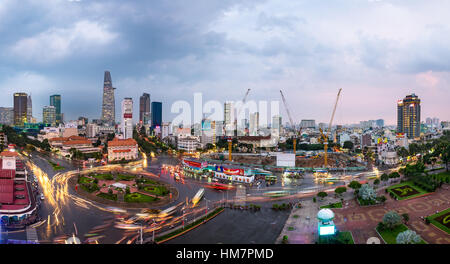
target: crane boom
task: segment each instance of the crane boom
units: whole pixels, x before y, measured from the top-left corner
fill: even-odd
[[[335,103],[332,114],[329,125],[328,129],[327,136],[330,135],[331,130],[332,122],[334,118],[338,102],[340,94],[342,90],[342,88],[340,88],[337,95]]]
[[[327,167],[328,165],[327,153],[328,145],[328,136],[330,135],[331,131],[332,122],[334,118],[335,113],[340,94],[342,90],[342,88],[340,88],[337,95],[332,114],[329,125],[327,134],[326,136],[323,134],[321,128],[320,131],[321,132],[324,139],[324,166]]]
[[[282,91],[280,89],[280,92],[283,102],[284,105],[290,121],[291,125],[294,129],[295,131],[295,128],[293,120],[290,113],[289,109],[287,105],[287,103],[284,96]]]

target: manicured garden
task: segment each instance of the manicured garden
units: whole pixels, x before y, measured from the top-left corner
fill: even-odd
[[[401,224],[391,230],[392,229],[384,229],[380,230],[377,226],[377,229],[378,233],[382,236],[383,240],[388,244],[397,244],[397,240],[396,242],[397,237],[400,233],[405,231],[408,230],[407,226],[403,224]],[[422,240],[417,244],[426,244],[426,242]]]
[[[407,181],[390,187],[385,190],[391,195],[391,197],[396,197],[399,201],[400,200],[408,199],[426,194],[427,193],[429,193],[416,185],[411,181]]]
[[[333,236],[334,235],[326,236],[319,236],[318,243],[319,244],[354,244],[353,238],[352,237],[351,232],[347,231],[339,231]]]
[[[153,197],[139,193],[128,193],[130,194],[125,194],[124,199],[125,202],[136,203],[146,203],[153,202],[159,200],[158,198]]]
[[[162,196],[166,195],[170,192],[169,191],[165,186],[159,185],[161,186],[143,186],[141,190],[155,195]]]
[[[337,202],[339,203],[331,203],[327,205],[322,206],[319,208],[342,208],[342,202]]]
[[[104,174],[90,174],[89,176],[93,177],[99,180],[114,180],[114,178],[112,174],[110,173],[106,173]]]
[[[117,194],[105,193],[100,192],[100,193],[97,194],[97,196],[102,198],[110,200],[117,201]]]
[[[429,222],[438,228],[449,234],[450,234],[450,208],[449,208],[445,210],[433,215],[428,217]]]
[[[130,181],[135,179],[137,177],[133,175],[118,174],[116,178],[116,180],[123,181]]]
[[[441,172],[443,173],[434,174],[430,174],[430,177],[435,180],[439,182],[450,183],[450,172]]]

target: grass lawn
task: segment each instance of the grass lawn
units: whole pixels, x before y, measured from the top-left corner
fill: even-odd
[[[100,197],[110,200],[117,201],[117,194],[102,193],[102,192],[96,195],[99,197]]]
[[[407,225],[406,227],[403,223],[392,230],[387,229],[382,231],[381,232],[378,228],[377,230],[387,244],[397,244],[396,241],[396,239],[399,233],[404,231],[408,230]],[[426,244],[426,242],[422,240],[417,244]]]
[[[79,183],[82,184],[89,184],[93,182],[94,180],[94,179],[86,177],[87,176],[81,176],[79,179]]]
[[[117,180],[130,181],[136,178],[136,176],[132,175],[118,174],[117,176]]]
[[[160,196],[163,196],[168,194],[169,192],[169,190],[164,186],[144,186],[142,190],[146,192]]]
[[[91,176],[95,178],[96,178],[100,180],[113,180],[114,178],[111,173],[107,173],[105,174],[95,174]]]
[[[141,179],[135,179],[142,182],[140,183],[147,184],[157,185],[161,184],[156,181],[145,178]]]
[[[341,231],[335,236],[323,236],[319,237],[318,244],[354,244],[353,238],[352,237],[351,232],[347,231]]]
[[[331,203],[327,205],[322,206],[319,208],[342,208],[342,202],[337,202],[339,203]]]
[[[400,200],[408,199],[426,194],[428,192],[415,185],[411,181],[407,181],[390,187],[387,190]]]
[[[136,203],[145,202],[143,203],[156,201],[159,199],[146,195],[145,195],[138,193],[132,193],[128,194],[125,194],[124,199],[125,202],[129,202]]]
[[[54,171],[62,170],[66,169],[65,168],[59,165],[58,164],[51,161],[48,161],[49,163],[52,167]]]
[[[447,209],[442,211],[429,217],[430,222],[438,228],[450,234],[450,208]]]

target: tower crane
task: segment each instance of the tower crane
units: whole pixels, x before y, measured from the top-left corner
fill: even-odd
[[[295,156],[296,152],[296,143],[298,134],[300,134],[302,129],[302,128],[297,132],[295,128],[295,126],[292,118],[283,93],[280,89],[280,92],[283,102],[284,105],[290,121],[291,125],[294,129],[293,146],[293,151]]]
[[[332,134],[331,133],[332,121],[333,121],[337,105],[342,88],[340,88],[337,95],[333,110],[332,114],[328,128],[327,135],[324,135],[324,134],[321,128],[319,128],[321,134],[323,139],[324,149],[324,166],[327,167],[328,167],[327,151],[328,147],[328,135]]]

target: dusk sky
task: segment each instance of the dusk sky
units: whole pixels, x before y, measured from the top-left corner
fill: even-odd
[[[132,1],[116,0],[0,0],[0,106],[13,106],[13,92],[32,93],[34,117],[42,121],[42,107],[49,104],[49,95],[62,94],[62,108],[66,121],[83,116],[100,119],[104,71],[109,69],[116,92],[116,121],[119,121],[121,100],[126,96],[134,99],[134,117],[137,122],[140,95],[144,92],[151,93],[151,101],[163,101],[163,121],[170,121],[175,115],[170,113],[170,106],[177,100],[193,101],[194,92],[203,92],[203,100],[241,100],[247,89],[252,88],[248,100],[281,100],[279,90],[283,90],[296,123],[303,119],[315,119],[317,123],[328,122],[338,89],[343,88],[336,115],[335,124],[348,124],[366,120],[383,118],[389,124],[396,124],[396,101],[411,93],[416,93],[422,101],[422,122],[428,116],[450,121],[450,1],[376,0],[281,1],[209,0]],[[282,104],[283,123],[288,121]]]

